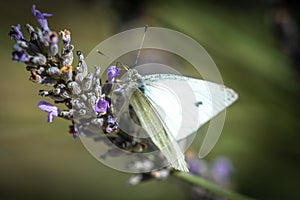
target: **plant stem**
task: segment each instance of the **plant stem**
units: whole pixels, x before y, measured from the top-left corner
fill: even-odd
[[[176,171],[171,174],[174,176],[191,184],[196,185],[202,188],[206,189],[215,194],[220,196],[225,197],[230,200],[252,200],[254,199],[237,193],[220,187],[198,176],[192,175],[193,174],[188,174],[184,172],[183,172]]]

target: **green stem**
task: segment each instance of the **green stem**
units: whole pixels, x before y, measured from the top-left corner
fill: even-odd
[[[230,200],[253,200],[253,199],[229,190],[225,189],[222,188],[202,178],[201,177],[190,174],[188,174],[184,172],[175,171],[174,173],[173,171],[173,176],[174,176],[191,184],[196,185],[202,188],[206,189],[215,194],[220,196],[225,197]]]

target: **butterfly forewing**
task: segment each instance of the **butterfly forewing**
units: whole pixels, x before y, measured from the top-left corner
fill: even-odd
[[[135,90],[132,94],[130,101],[131,105],[139,119],[141,125],[146,131],[153,142],[166,158],[173,168],[183,171],[188,171],[186,163],[184,159],[184,156],[177,142],[168,128],[164,122],[161,118],[160,115],[151,103],[143,93],[139,89],[135,89]]]

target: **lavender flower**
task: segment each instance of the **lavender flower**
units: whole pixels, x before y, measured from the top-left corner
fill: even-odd
[[[196,156],[194,152],[190,150],[187,150],[185,154],[186,161],[189,167],[189,172],[192,174],[199,176],[204,176],[207,171],[207,163],[205,161],[198,158]]]
[[[84,59],[84,57],[81,51],[78,51],[76,52],[79,60],[77,67],[75,69],[75,73],[76,73],[75,77],[75,81],[78,83],[81,83],[85,77],[88,73],[88,68],[86,63]]]
[[[93,75],[94,77],[93,73],[88,73],[84,78],[82,81],[82,87],[84,91],[90,91],[92,89],[93,83],[93,77],[94,79]]]
[[[52,16],[52,14],[42,13],[38,10],[34,9],[37,7],[34,5],[32,7],[32,13],[34,17],[35,17],[42,28],[44,33],[49,33],[50,29],[49,30],[48,23],[46,17],[48,17]]]
[[[39,43],[46,47],[49,45],[48,41],[47,40],[44,36],[44,34],[41,29],[37,28],[36,27],[36,32]]]
[[[49,43],[52,44],[57,44],[58,42],[58,37],[57,33],[53,32],[50,32],[50,33],[47,38]]]
[[[110,115],[109,114],[107,121],[108,124],[114,124],[115,123],[115,119]]]
[[[59,68],[57,67],[51,67],[47,69],[46,72],[48,75],[54,78],[58,79],[60,75],[60,73],[61,73]]]
[[[12,60],[19,62],[25,62],[29,61],[29,57],[27,56],[25,51],[17,44],[15,44],[14,47],[14,51],[12,53]]]
[[[20,30],[21,28],[19,23],[17,26],[13,26],[11,27],[12,29],[9,33],[10,38],[15,40],[16,41],[22,40],[23,39],[23,35],[21,31]]]
[[[95,105],[97,100],[97,98],[94,92],[91,92],[87,93],[87,102],[91,105]]]
[[[64,46],[70,45],[69,44],[71,40],[71,36],[69,35],[71,35],[70,31],[69,31],[65,29],[64,31],[60,31],[59,33],[62,37],[63,42]]]
[[[88,67],[84,59],[84,56],[81,51],[78,51],[76,52],[79,60],[78,65],[75,70],[75,71],[77,75],[80,75],[80,77],[78,81],[81,82],[83,79],[88,73]],[[76,77],[75,78],[76,80]]]
[[[36,56],[32,56],[30,60],[31,63],[35,65],[45,65],[47,61],[47,59],[43,54],[39,53],[38,52]]]
[[[40,101],[38,104],[38,107],[43,111],[44,111],[48,112],[47,121],[48,122],[52,122],[54,117],[54,116],[58,116],[59,112],[60,112],[58,108],[55,106],[49,103],[44,101]]]
[[[233,169],[233,167],[231,162],[228,158],[224,157],[219,157],[215,159],[211,169],[213,178],[216,183],[222,186],[223,185],[225,186],[229,184],[232,175]]]
[[[81,93],[81,89],[77,82],[73,81],[69,82],[67,86],[68,86],[68,87],[71,91],[73,94],[78,95]]]
[[[79,137],[79,133],[76,128],[75,125],[70,125],[69,128],[69,134],[71,134],[75,140],[76,139]]]
[[[94,106],[94,111],[101,114],[102,113],[106,113],[106,112],[108,108],[108,101],[105,100],[103,96],[99,98],[98,98],[95,105]]]
[[[58,37],[57,33],[53,32],[49,32],[51,33],[47,35],[47,40],[49,43],[49,55],[54,56],[58,53],[58,46],[57,44],[59,40],[58,41]]]
[[[72,45],[68,45],[63,47],[61,58],[62,60],[62,65],[64,66],[68,66],[72,65],[73,61],[73,52],[74,46]]]
[[[115,77],[119,75],[119,71],[116,66],[110,66],[107,70],[107,74],[108,80],[109,82],[113,82]]]
[[[204,175],[207,169],[207,165],[205,161],[203,160],[197,159],[193,159],[195,160],[191,160],[187,161],[188,165],[189,165],[189,169],[190,173],[194,174],[199,176]]]
[[[26,24],[25,27],[26,27],[28,32],[30,35],[30,40],[33,41],[38,39],[37,33],[36,32],[33,27],[29,24]]]
[[[106,132],[109,133],[113,132],[114,131],[118,128],[118,124],[115,120],[111,115],[108,115],[107,124],[108,122],[108,124],[106,128]]]

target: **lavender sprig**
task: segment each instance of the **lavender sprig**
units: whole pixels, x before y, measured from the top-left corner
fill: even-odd
[[[102,137],[106,137],[106,134],[116,133],[115,137],[109,137],[112,143],[123,149],[134,151],[138,143],[130,138],[121,136],[118,132],[118,124],[113,115],[110,104],[109,97],[105,95],[110,93],[111,87],[107,87],[115,82],[119,72],[116,66],[108,67],[107,74],[108,79],[107,84],[101,85],[100,74],[101,70],[98,66],[93,73],[88,73],[88,67],[81,51],[77,51],[77,55],[79,59],[77,66],[73,68],[73,53],[74,47],[71,43],[71,32],[67,30],[60,31],[58,35],[55,31],[51,31],[48,25],[47,17],[53,16],[51,14],[43,13],[36,9],[36,5],[32,5],[32,13],[42,28],[34,28],[30,24],[26,24],[26,28],[30,36],[30,40],[25,39],[20,29],[20,25],[12,26],[12,31],[9,33],[10,37],[16,41],[12,55],[12,59],[18,62],[22,62],[26,64],[26,68],[30,73],[30,81],[46,86],[54,87],[49,90],[40,90],[39,95],[43,97],[47,97],[51,99],[56,103],[65,104],[66,110],[59,110],[56,106],[44,101],[39,102],[38,107],[42,110],[48,112],[47,121],[52,122],[55,116],[72,121],[69,132],[76,138],[80,135],[89,136],[99,134],[99,130],[104,131]],[[59,52],[59,40],[62,40],[62,45]],[[101,91],[105,91],[104,95]]]

